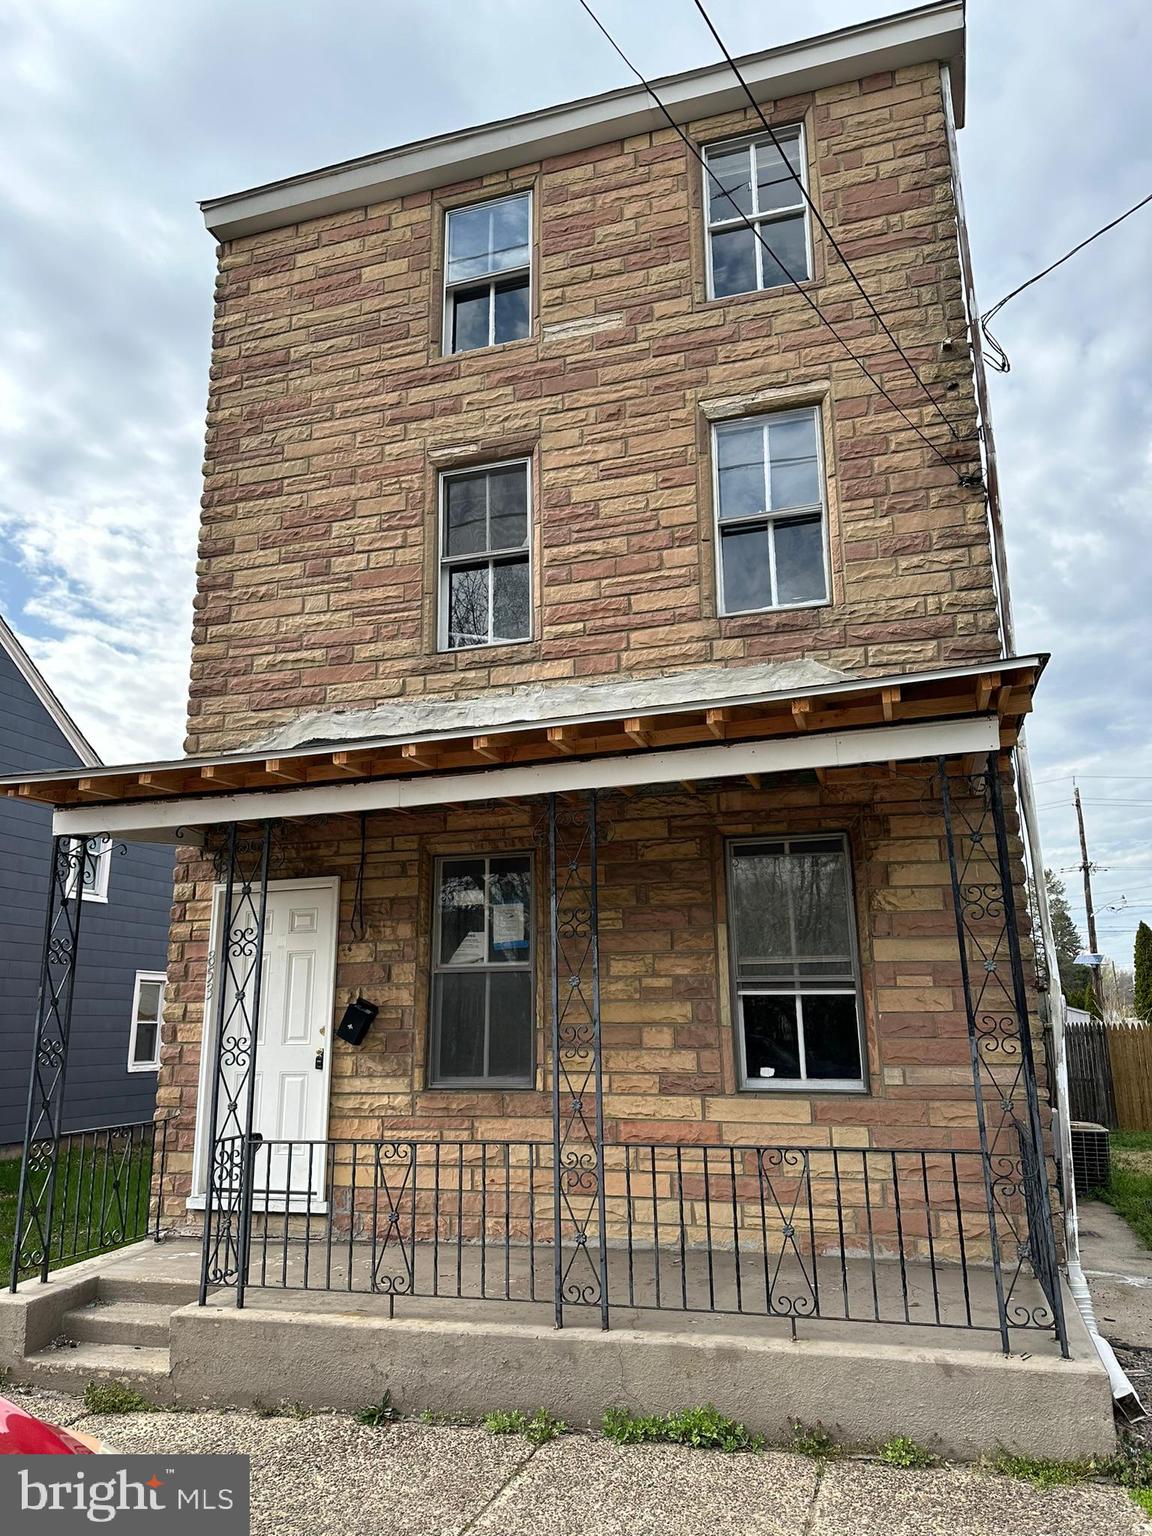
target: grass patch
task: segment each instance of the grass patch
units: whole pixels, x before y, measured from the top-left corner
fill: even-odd
[[[1145,1246],[1152,1249],[1152,1132],[1116,1132],[1111,1135],[1112,1163],[1109,1185],[1099,1192],[1100,1197],[1111,1205],[1126,1222]]]
[[[58,1165],[51,1248],[53,1269],[132,1243],[147,1235],[152,1164],[149,1146],[138,1147],[124,1167],[115,1141],[105,1158],[103,1141],[94,1153],[91,1141],[82,1144],[64,1142]],[[8,1275],[16,1236],[16,1218],[21,1161],[19,1157],[0,1161],[0,1273]],[[35,1266],[25,1265],[20,1271],[22,1277],[35,1273]],[[118,1199],[112,1184],[119,1173]],[[48,1173],[37,1174],[42,1189]]]
[[[764,1448],[764,1436],[753,1433],[732,1418],[723,1415],[710,1404],[673,1414],[641,1416],[622,1408],[610,1408],[603,1417],[602,1430],[606,1437],[619,1444],[672,1443],[727,1452],[757,1452]]]
[[[442,1427],[473,1427],[477,1422],[476,1418],[463,1414],[425,1409],[418,1416],[419,1422],[427,1426]]]
[[[567,1432],[568,1427],[565,1422],[551,1414],[548,1410],[541,1408],[530,1416],[519,1410],[497,1411],[485,1417],[482,1422],[483,1427],[491,1433],[499,1435],[510,1434],[522,1434],[534,1445],[538,1446],[554,1439]]]
[[[792,1421],[791,1430],[790,1449],[797,1453],[819,1460],[832,1459],[840,1454],[841,1448],[834,1439],[819,1421],[813,1426],[807,1426],[799,1421]]]
[[[1145,1514],[1152,1518],[1152,1489],[1146,1488],[1134,1489],[1130,1487],[1127,1491],[1129,1496]]]
[[[878,1459],[887,1465],[900,1468],[927,1468],[937,1465],[939,1458],[918,1443],[906,1436],[896,1436],[884,1444],[878,1452]]]
[[[101,1415],[125,1414],[156,1411],[156,1407],[137,1390],[122,1382],[114,1381],[101,1382],[91,1381],[86,1385],[83,1397],[85,1408],[91,1413]]]
[[[1064,1461],[1033,1458],[1002,1451],[985,1459],[984,1466],[1003,1475],[1024,1481],[1043,1489],[1080,1484],[1105,1470],[1092,1461]]]
[[[385,1391],[379,1402],[362,1409],[354,1415],[356,1423],[376,1427],[395,1422],[403,1416],[393,1405],[389,1391]]]

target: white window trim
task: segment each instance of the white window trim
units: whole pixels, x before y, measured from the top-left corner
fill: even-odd
[[[846,834],[816,832],[808,834],[778,834],[729,838],[726,850],[726,899],[728,903],[730,990],[740,1091],[764,1093],[801,1093],[809,1096],[826,1093],[868,1093],[868,1060],[851,852]],[[822,839],[839,847],[844,856],[849,913],[850,958],[853,980],[852,985],[829,986],[825,978],[811,977],[811,985],[787,986],[765,982],[741,984],[737,951],[737,928],[731,873],[733,856],[739,848],[769,842],[808,842]],[[744,996],[786,996],[799,1000],[806,996],[851,996],[855,1003],[861,1076],[851,1079],[809,1078],[751,1078],[748,1074],[742,1000]],[[800,1058],[804,1062],[802,1001],[798,1001]]]
[[[711,426],[712,487],[717,613],[722,618],[827,607],[832,605],[827,475],[823,441],[822,413],[818,405],[714,421]],[[821,493],[821,504],[773,511],[769,509],[739,517],[721,520],[718,435],[725,429],[735,425],[760,424],[763,432],[766,473],[770,477],[767,430],[770,423],[810,416],[814,418],[816,426],[817,468]],[[825,596],[792,603],[770,603],[757,608],[726,609],[723,561],[723,531],[737,528],[766,525],[817,514],[820,518]],[[775,587],[775,540],[773,536],[769,541],[770,584]]]
[[[744,296],[740,294],[717,295],[714,286],[712,250],[712,237],[714,232],[751,224],[758,230],[764,225],[802,213],[805,242],[806,275],[797,282],[811,282],[814,269],[810,208],[804,194],[808,192],[808,167],[805,129],[802,123],[772,126],[778,139],[795,136],[798,144],[799,174],[803,192],[798,189],[797,203],[761,214],[755,212],[745,215],[733,209],[731,218],[712,220],[710,216],[713,174],[708,159],[713,154],[761,143],[772,145],[772,136],[766,133],[745,135],[704,145],[702,149],[703,210],[706,252],[707,296],[710,301],[724,302]],[[764,250],[760,238],[755,238],[757,286],[745,293],[770,293],[793,286],[789,280],[766,287],[763,282],[763,264]]]
[[[434,866],[433,909],[427,1085],[428,1090],[531,1090],[535,1088],[537,1047],[536,950],[536,862],[531,849],[512,848],[501,852],[461,852],[437,857]],[[441,1043],[441,1021],[436,1012],[436,978],[443,974],[490,974],[494,972],[527,972],[530,979],[530,1054],[527,1072],[524,1077],[443,1077],[438,1072]],[[487,887],[492,858],[527,858],[529,869],[529,911],[526,915],[529,934],[528,959],[523,962],[506,962],[500,965],[486,961],[483,965],[453,966],[442,963],[440,957],[442,911],[440,897],[444,864],[466,860],[483,861],[485,868],[485,955],[491,909]]]
[[[496,285],[524,274],[528,275],[528,310],[529,326],[527,336],[514,340],[529,340],[533,333],[534,275],[534,205],[532,187],[501,196],[445,209],[443,228],[443,261],[442,352],[444,356],[463,356],[498,345],[509,345],[495,341],[495,304],[491,300],[491,291]],[[528,219],[528,263],[499,272],[450,282],[448,275],[449,225],[452,214],[482,207],[490,207],[522,198],[527,199]],[[454,347],[454,295],[461,290],[480,287],[486,283],[490,291],[489,318],[489,338],[485,347],[458,349]]]
[[[94,857],[94,884],[92,890],[81,890],[81,896],[84,901],[108,903],[108,895],[112,844],[112,839],[106,834],[96,834],[85,839],[90,843],[99,839],[103,844]],[[74,899],[77,881],[80,877],[79,862],[69,873],[66,895],[68,899]],[[73,839],[73,849],[79,840]]]
[[[160,1067],[161,1044],[161,1034],[164,1017],[164,1009],[167,977],[165,972],[136,971],[130,1018],[131,1022],[128,1052],[127,1070],[132,1073],[156,1072]],[[137,1062],[135,1058],[140,990],[142,983],[159,982],[161,986],[159,1014],[157,1020],[155,1059],[147,1062]]]
[[[438,612],[437,621],[437,650],[444,653],[457,654],[497,647],[530,644],[534,638],[534,593],[532,461],[530,457],[518,457],[441,471],[438,476],[437,517]],[[490,635],[493,617],[492,569],[495,563],[504,563],[518,556],[520,551],[512,550],[452,556],[446,552],[446,485],[451,480],[512,466],[523,466],[525,475],[526,534],[523,552],[528,568],[528,634],[522,637],[489,639],[479,645],[449,647],[449,574],[452,567],[488,561],[488,618]]]

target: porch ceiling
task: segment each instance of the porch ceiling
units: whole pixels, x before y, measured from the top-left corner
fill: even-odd
[[[896,728],[977,718],[996,724],[996,745],[1014,745],[1046,657],[1036,655],[953,669],[822,684],[795,690],[732,695],[719,702],[705,698],[665,705],[644,716],[618,710],[495,725],[485,733],[456,729],[257,751],[0,778],[0,789],[9,796],[51,805],[70,814],[59,818],[60,829],[83,833],[90,818],[76,813],[82,807],[100,813],[108,829],[172,825],[177,817],[144,815],[144,803],[157,803],[201,823],[252,815],[291,815],[302,790],[376,785],[383,792],[391,781],[396,794],[380,794],[379,806],[400,805],[402,785],[452,774],[457,790],[469,774],[510,780],[507,788],[486,793],[522,794],[580,785],[534,783],[537,774],[525,775],[523,788],[511,787],[522,775],[494,774],[493,769],[599,766],[595,782],[612,783],[611,760],[650,764],[657,779],[749,772],[741,754],[702,754],[698,749],[776,743],[807,742],[795,764],[764,759],[759,771],[903,758],[935,751],[933,746],[910,748],[910,733]],[[865,757],[832,744],[857,731],[871,737]],[[273,811],[262,808],[271,794],[284,803]],[[622,780],[643,783],[643,767]],[[682,758],[683,773],[676,766],[676,754],[695,748]]]

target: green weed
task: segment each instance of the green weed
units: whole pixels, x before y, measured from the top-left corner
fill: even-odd
[[[620,1444],[655,1443],[672,1443],[728,1452],[754,1452],[763,1449],[764,1437],[753,1433],[733,1419],[721,1414],[711,1404],[673,1414],[640,1416],[622,1408],[610,1408],[603,1417],[602,1430],[606,1437]]]
[[[90,1413],[101,1415],[124,1414],[155,1411],[155,1406],[138,1391],[123,1382],[113,1381],[90,1381],[85,1388],[83,1399],[85,1407]]]

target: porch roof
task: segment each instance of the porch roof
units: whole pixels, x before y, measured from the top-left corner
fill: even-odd
[[[765,667],[679,673],[675,691],[652,679],[651,708],[638,713],[635,688],[587,687],[577,710],[571,693],[556,690],[570,708],[550,714],[535,704],[529,718],[505,719],[479,731],[467,711],[450,727],[161,761],[0,777],[4,794],[56,807],[57,832],[80,835],[100,831],[174,836],[177,828],[237,819],[329,813],[605,786],[777,771],[990,750],[1014,744],[1047,657],[1034,655],[948,669],[880,677],[802,683],[800,679],[830,673],[780,670],[768,687]],[[983,729],[942,734],[923,727],[966,722]]]

